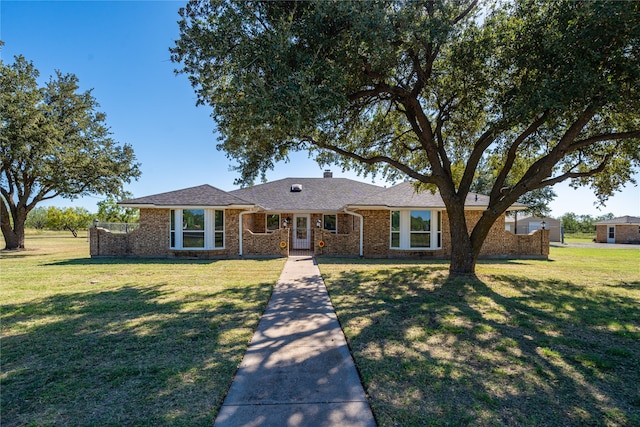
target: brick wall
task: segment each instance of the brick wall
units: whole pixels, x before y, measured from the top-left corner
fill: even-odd
[[[607,243],[607,239],[608,227],[607,225],[597,225],[596,228],[596,236],[595,241],[601,243]]]
[[[195,250],[169,250],[169,209],[140,209],[140,228],[128,234],[115,234],[103,229],[90,228],[90,256],[125,256],[156,257],[181,256],[210,258],[239,256],[239,215],[242,210],[225,210],[225,249],[201,251]],[[363,215],[363,256],[373,258],[410,257],[449,257],[451,252],[450,225],[447,214],[443,211],[442,224],[442,249],[429,251],[390,250],[390,215],[388,210],[362,210],[357,213]],[[501,216],[493,226],[481,250],[481,256],[549,256],[549,230],[540,230],[528,235],[514,235],[504,229],[504,216]],[[292,236],[291,227],[279,229],[272,233],[264,233],[264,213],[243,215],[243,256],[262,255],[288,256]],[[359,219],[351,215],[340,214],[338,218],[338,235],[315,227],[315,221],[322,218],[321,214],[310,214],[314,252],[323,255],[359,255]],[[621,227],[616,228],[616,238],[629,240],[638,233],[638,226]],[[467,228],[472,229],[482,215],[482,211],[467,211]],[[292,213],[281,213],[281,218],[294,217]],[[325,242],[325,247],[320,249],[318,245],[321,240]],[[285,248],[279,247],[282,241],[287,243]]]
[[[287,257],[289,254],[289,250],[290,246],[289,241],[290,229],[281,228],[270,233],[255,233],[250,230],[243,230],[243,256],[282,256]],[[287,245],[283,248],[281,247],[281,242],[285,242]]]
[[[620,224],[615,226],[615,243],[624,244],[640,244],[640,225],[636,224]],[[610,225],[596,225],[596,242],[607,243],[608,232],[608,228]]]
[[[93,228],[89,229],[90,239],[90,256],[122,256],[145,257],[191,257],[202,258],[235,257],[239,256],[239,230],[238,226],[240,210],[225,210],[225,249],[219,250],[173,250],[169,248],[170,242],[170,209],[161,209],[141,208],[140,213],[140,227],[129,234],[112,233],[102,228]]]
[[[342,233],[335,234],[323,229],[313,229],[314,255],[321,255],[330,256],[334,255],[345,256],[359,256],[359,230],[348,233],[340,234]],[[320,247],[321,240],[324,244],[324,247]]]

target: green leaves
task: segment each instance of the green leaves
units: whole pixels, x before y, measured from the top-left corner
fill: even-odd
[[[99,105],[90,91],[80,92],[76,75],[57,72],[43,87],[38,87],[36,80],[39,74],[34,65],[19,55],[11,65],[0,62],[0,155],[2,159],[2,168],[0,172],[0,189],[3,201],[3,208],[10,210],[16,232],[23,228],[26,214],[41,201],[58,196],[72,199],[87,194],[117,194],[122,191],[123,183],[139,177],[140,171],[132,147],[126,144],[120,145],[110,137],[105,114],[97,111]],[[6,240],[9,229],[8,212],[3,209],[3,232]]]
[[[523,0],[505,2],[447,1],[294,1],[286,2],[223,0],[191,0],[181,14],[180,38],[171,50],[173,61],[182,65],[178,72],[188,75],[198,95],[198,102],[212,107],[221,140],[219,146],[237,165],[241,184],[248,184],[287,157],[290,150],[307,150],[321,163],[333,163],[365,174],[378,172],[391,179],[411,178],[437,187],[452,205],[463,203],[480,166],[491,179],[485,186],[492,199],[478,229],[485,230],[503,212],[527,194],[569,179],[578,185],[591,185],[602,202],[629,180],[640,164],[640,24],[640,2],[558,0],[546,2]],[[457,226],[466,229],[463,218]],[[483,238],[473,238],[477,247]]]

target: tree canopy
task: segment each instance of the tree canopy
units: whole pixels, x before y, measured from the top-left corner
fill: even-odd
[[[0,61],[0,155],[2,159],[0,179],[2,231],[8,249],[24,247],[24,224],[27,215],[39,202],[59,196],[71,199],[90,194],[118,194],[122,189],[123,183],[138,178],[140,171],[132,147],[126,144],[121,145],[111,138],[105,114],[96,110],[99,106],[91,91],[79,92],[78,78],[72,74],[63,74],[59,71],[43,86],[39,88],[37,81],[39,74],[33,63],[18,55],[11,65]]]
[[[523,195],[570,179],[573,185],[590,185],[602,202],[632,178],[640,162],[640,3],[604,1],[516,1],[488,3],[473,1],[271,1],[192,0],[180,12],[180,36],[172,50],[172,59],[182,67],[177,71],[188,75],[201,105],[211,105],[220,137],[220,147],[236,162],[241,184],[251,183],[294,150],[309,150],[321,164],[335,163],[364,174],[379,173],[390,179],[413,179],[425,187],[439,190],[447,207],[452,233],[452,273],[472,273],[482,244],[493,222]],[[488,178],[489,206],[478,223],[466,225],[463,202],[481,171]]]

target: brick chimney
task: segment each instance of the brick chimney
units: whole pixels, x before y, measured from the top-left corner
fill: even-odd
[[[332,171],[327,169],[327,170],[324,171],[323,177],[326,178],[332,178],[333,176]]]

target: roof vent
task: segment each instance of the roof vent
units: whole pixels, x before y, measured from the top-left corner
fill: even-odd
[[[327,169],[327,170],[324,171],[323,177],[326,178],[332,178],[333,176],[332,171]]]
[[[301,192],[302,190],[302,185],[300,184],[292,184],[290,190],[292,192]]]

